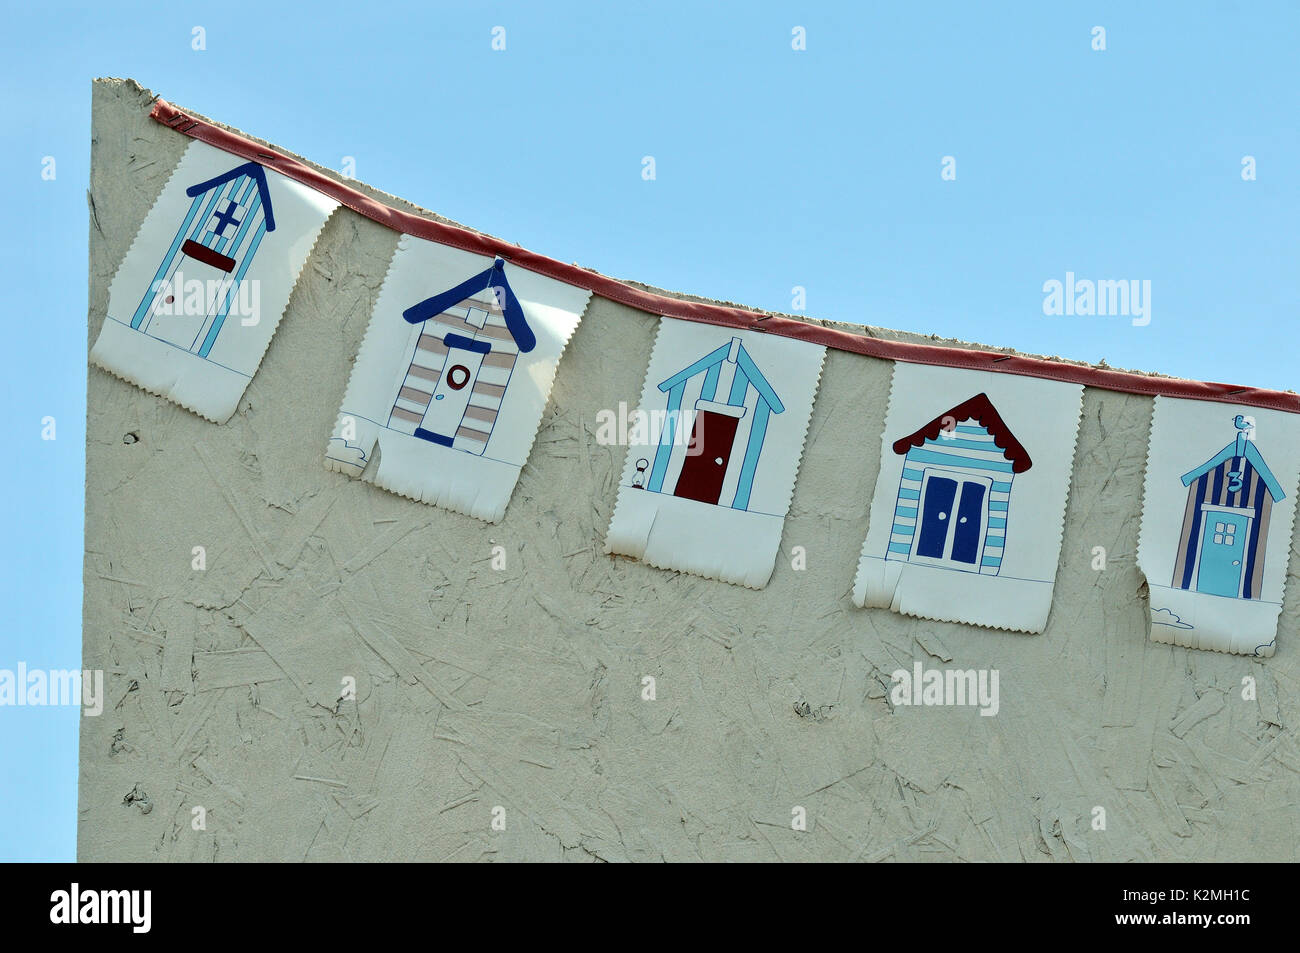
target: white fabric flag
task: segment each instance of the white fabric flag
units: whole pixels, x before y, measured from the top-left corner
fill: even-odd
[[[1262,657],[1273,656],[1291,546],[1300,464],[1300,415],[1223,403],[1155,397],[1143,498],[1138,561],[1149,587],[1152,641]]]
[[[855,603],[925,618],[1036,633],[1045,628],[1051,604],[1082,403],[1083,386],[1015,375],[901,363],[896,363],[882,441],[882,457],[853,594]]]
[[[328,468],[368,480],[395,493],[491,522],[501,520],[536,436],[563,349],[581,320],[590,292],[494,259],[404,235],[391,263],[353,369],[324,461]]]
[[[629,451],[604,551],[633,556],[660,568],[685,571],[753,588],[762,588],[772,573],[788,511],[825,354],[825,347],[761,333],[662,318],[644,384],[636,423],[627,437]]]
[[[225,422],[233,414],[276,329],[299,274],[323,226],[338,203],[258,163],[248,161],[198,141],[192,141],[144,221],[111,284],[108,313],[90,356],[94,363],[144,389],[167,398],[217,423]]]

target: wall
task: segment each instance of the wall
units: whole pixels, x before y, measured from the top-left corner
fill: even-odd
[[[1298,558],[1293,551],[1278,656],[1266,662],[1149,643],[1144,585],[1134,561],[1150,399],[1087,390],[1053,609],[1046,633],[1032,637],[853,608],[849,598],[877,469],[890,363],[830,351],[775,575],[760,593],[601,555],[625,450],[596,444],[596,411],[636,399],[657,318],[595,297],[560,364],[552,401],[504,521],[494,526],[406,500],[323,469],[322,451],[397,235],[342,209],[325,229],[237,416],[221,427],[89,367],[83,664],[106,671],[108,710],[81,723],[79,857],[83,860],[1296,860],[1300,757],[1296,736]],[[151,95],[128,81],[94,84],[88,339],[98,334],[113,273],[188,140],[146,118]],[[1001,710],[891,707],[889,673],[918,659],[926,666],[999,669]],[[342,677],[357,678],[358,701],[337,701]],[[641,700],[642,676],[657,678],[657,701]],[[790,569],[793,546],[807,548],[807,570]],[[808,830],[791,830],[793,807],[807,809]],[[1241,699],[1242,677],[1258,680],[1258,699]],[[207,570],[192,570],[192,547],[206,547]],[[1107,569],[1091,569],[1093,546],[1107,548]],[[505,807],[506,831],[490,829],[493,807]],[[491,569],[491,548],[506,549],[506,569]],[[1106,809],[1106,831],[1091,829],[1094,806]],[[192,829],[194,807],[206,808],[206,831]]]

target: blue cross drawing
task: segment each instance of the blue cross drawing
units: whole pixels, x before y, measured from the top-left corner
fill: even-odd
[[[226,228],[232,225],[240,225],[242,222],[234,217],[234,213],[238,206],[232,201],[228,200],[224,209],[216,212],[216,225],[213,230],[218,237],[225,237],[224,232]]]

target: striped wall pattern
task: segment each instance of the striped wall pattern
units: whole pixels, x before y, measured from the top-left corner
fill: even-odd
[[[420,424],[443,372],[448,350],[443,342],[447,334],[454,334],[490,344],[491,350],[485,357],[472,386],[472,392],[462,420],[454,436],[452,448],[480,455],[484,452],[499,412],[503,398],[518,357],[519,349],[490,288],[463,300],[422,324],[418,340],[387,423],[388,428],[412,435]]]
[[[1195,589],[1197,564],[1201,546],[1202,524],[1207,516],[1200,506],[1205,503],[1231,507],[1254,507],[1255,516],[1251,523],[1245,551],[1245,565],[1242,583],[1242,598],[1258,598],[1262,584],[1266,544],[1273,500],[1263,479],[1253,464],[1244,457],[1231,457],[1193,481],[1189,486],[1184,518],[1171,585],[1176,588]],[[1241,489],[1235,492],[1229,490],[1230,473],[1238,470],[1243,470]]]
[[[991,479],[992,485],[986,503],[988,513],[987,526],[978,568],[978,573],[996,575],[1000,568],[1004,551],[1009,502],[1013,476],[1013,466],[987,429],[968,418],[955,426],[952,438],[925,439],[923,445],[910,448],[905,457],[887,555],[886,559],[909,559],[917,529],[923,476],[926,468],[963,472]]]
[[[149,321],[164,303],[160,299],[171,293],[171,283],[178,270],[185,279],[188,257],[180,251],[185,241],[192,240],[238,262],[235,272],[222,283],[214,300],[210,301],[208,318],[199,328],[188,350],[206,358],[222,328],[239,288],[267,230],[261,194],[255,178],[245,173],[195,197],[151,283],[131,319],[131,327],[149,333]],[[226,209],[227,201],[239,206],[233,213],[240,223],[233,232],[229,226],[223,238],[216,233],[218,209]],[[207,269],[200,269],[193,277],[210,274]]]

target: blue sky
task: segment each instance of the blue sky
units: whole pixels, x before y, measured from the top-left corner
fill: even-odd
[[[92,77],[129,75],[175,103],[229,123],[337,169],[351,155],[356,177],[463,222],[554,257],[669,288],[789,312],[795,285],[805,288],[808,314],[1238,384],[1294,389],[1300,205],[1300,86],[1296,56],[1300,10],[1294,3],[585,3],[312,4],[310,16],[235,0],[218,5],[28,4],[6,8],[1,168],[11,184],[0,255],[11,296],[3,381],[18,448],[5,474],[3,594],[12,619],[0,641],[0,668],[78,668],[80,659],[88,168]],[[77,714],[69,709],[0,708],[0,859],[71,859],[75,851]],[[1150,282],[1150,324],[1137,328],[1128,317],[1045,316],[1043,283],[1076,278]],[[56,418],[56,440],[40,439],[43,417]],[[792,50],[793,28],[805,28],[806,50]],[[1093,27],[1105,27],[1105,51],[1093,50]],[[642,179],[643,157],[654,156],[656,179]],[[55,179],[41,179],[43,157],[55,158]],[[1256,179],[1242,179],[1244,156],[1254,156]],[[491,48],[496,26],[505,27],[505,50]],[[953,157],[956,179],[941,178],[945,155]],[[206,50],[193,50],[193,28],[203,28]]]

